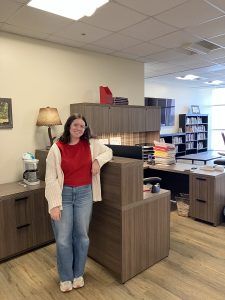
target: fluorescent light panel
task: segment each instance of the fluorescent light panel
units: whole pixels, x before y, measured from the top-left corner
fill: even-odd
[[[223,81],[219,80],[212,80],[214,81],[209,81],[205,82],[206,84],[213,85],[219,85],[223,83]]]
[[[191,75],[193,74],[188,74],[188,75],[176,77],[176,79],[185,80],[195,80],[201,78],[199,76]]]
[[[98,8],[109,2],[109,0],[31,0],[27,5],[32,7],[52,13],[58,15],[75,20],[77,20],[85,16],[91,16],[96,10]]]

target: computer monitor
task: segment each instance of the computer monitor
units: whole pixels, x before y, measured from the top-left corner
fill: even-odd
[[[138,159],[142,160],[142,148],[141,146],[137,146],[121,145],[110,145],[108,144],[107,146],[112,149],[114,157],[115,156],[125,157],[129,158]]]

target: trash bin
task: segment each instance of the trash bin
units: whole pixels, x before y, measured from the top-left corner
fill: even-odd
[[[178,196],[175,196],[176,203],[177,205],[177,211],[179,216],[188,217],[189,213],[190,203],[189,198],[189,194],[180,193]]]

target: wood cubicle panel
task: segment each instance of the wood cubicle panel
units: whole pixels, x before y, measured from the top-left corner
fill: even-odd
[[[170,237],[170,217],[169,219],[170,211],[170,193],[167,191],[163,191],[159,194],[153,194],[149,193],[149,198],[140,205],[123,210],[122,235],[123,236],[122,243],[122,256],[123,266],[121,280],[123,282],[134,276],[169,255]]]
[[[170,192],[162,189],[161,192],[156,194],[148,193],[143,198],[143,165],[142,161],[125,158],[116,157],[113,161],[109,162],[102,170],[101,176],[103,201],[94,204],[92,220],[90,226],[90,241],[89,256],[93,258],[113,272],[120,282],[126,281],[168,255],[169,251],[169,236],[170,230],[169,221],[170,211],[169,207],[170,199]]]
[[[38,165],[38,173],[39,179],[44,181],[45,179],[46,164],[46,160],[47,156],[49,150],[43,149],[41,150],[35,150],[35,158],[39,160]]]
[[[134,203],[141,200],[143,197],[142,186],[143,188],[143,162],[140,160],[130,159],[119,157],[114,157],[111,162],[102,167],[101,173],[102,195],[104,195],[104,204],[118,208],[124,205]]]

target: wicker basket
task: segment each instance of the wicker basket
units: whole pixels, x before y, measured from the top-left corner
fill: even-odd
[[[189,213],[190,204],[189,199],[189,195],[187,194],[180,194],[179,196],[175,197],[176,202],[177,206],[178,215],[181,216],[188,217]]]

